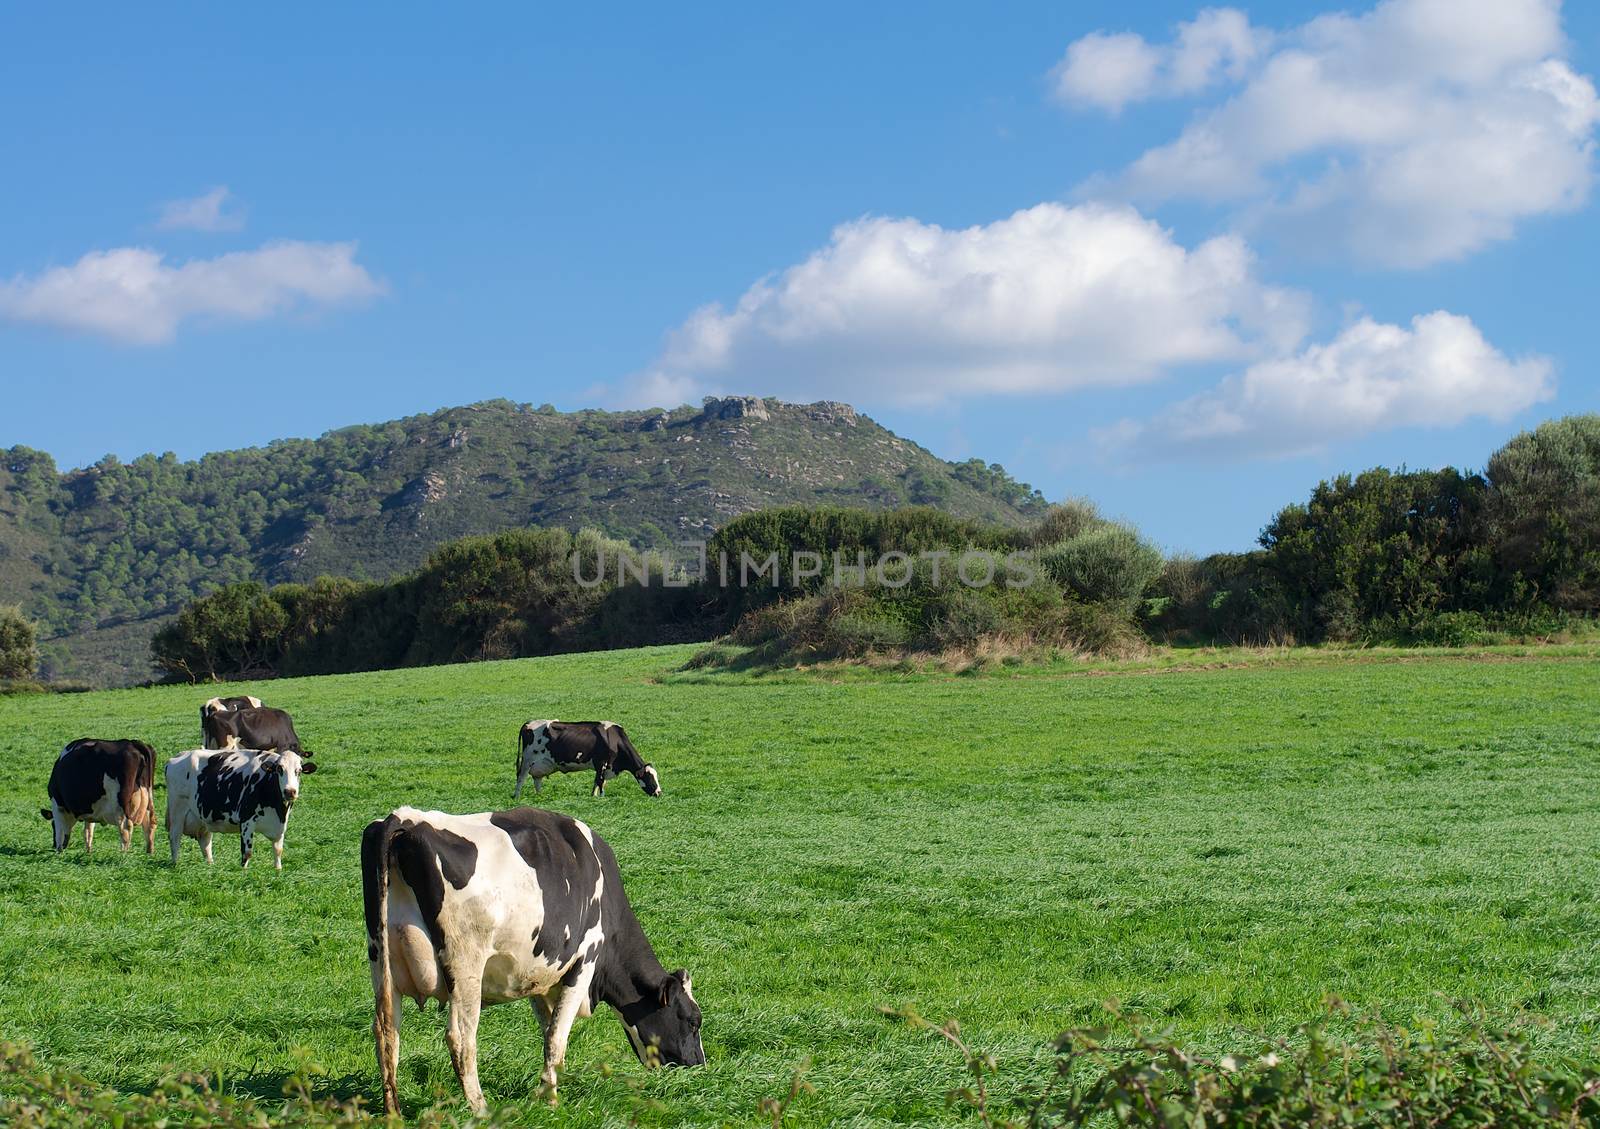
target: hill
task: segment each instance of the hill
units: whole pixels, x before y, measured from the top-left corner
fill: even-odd
[[[275,583],[331,575],[380,580],[418,567],[433,548],[459,537],[530,526],[596,529],[644,546],[706,536],[731,517],[774,504],[809,502],[884,508],[911,503],[934,505],[955,515],[1015,525],[1043,510],[1043,499],[995,464],[946,462],[841,403],[794,404],[732,396],[670,411],[573,412],[494,401],[202,457],[186,463],[170,453],[121,462],[111,455],[90,467],[60,472],[49,454],[21,446],[0,452],[0,602],[17,602],[41,624],[47,675],[105,683],[146,677],[148,638],[185,602],[224,583],[252,579]]]

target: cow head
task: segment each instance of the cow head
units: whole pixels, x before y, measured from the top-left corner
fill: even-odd
[[[263,762],[262,770],[274,773],[280,777],[280,786],[287,801],[292,804],[298,797],[301,775],[316,772],[316,766],[313,762],[290,750],[281,750],[274,754],[275,761],[271,758]]]
[[[640,1059],[646,1066],[665,1065],[687,1066],[702,1065],[706,1062],[700,1034],[702,1018],[700,1010],[692,994],[692,982],[686,970],[680,969],[667,975],[661,983],[657,998],[646,1003],[655,1005],[627,1026],[630,1041]]]
[[[662,791],[658,774],[652,765],[646,763],[637,775],[640,786],[647,796],[660,798]]]

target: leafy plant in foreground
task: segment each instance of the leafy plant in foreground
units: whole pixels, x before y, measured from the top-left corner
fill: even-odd
[[[962,1055],[972,1082],[947,1095],[953,1103],[970,1107],[984,1125],[1009,1129],[1105,1125],[1176,1129],[1259,1129],[1298,1126],[1348,1127],[1352,1129],[1500,1127],[1504,1129],[1600,1125],[1600,1064],[1564,1059],[1540,1059],[1519,1027],[1496,1023],[1475,1009],[1460,1008],[1460,1024],[1448,1030],[1426,1025],[1412,1031],[1369,1016],[1355,1018],[1347,1035],[1330,1029],[1349,1012],[1342,1002],[1331,998],[1326,1017],[1297,1027],[1287,1038],[1262,1040],[1256,1053],[1209,1057],[1187,1049],[1110,1004],[1111,1022],[1105,1027],[1071,1029],[1056,1037],[1052,1076],[1017,1101],[1015,1117],[1001,1113],[988,1083],[999,1070],[995,1057],[977,1052],[962,1038],[955,1020],[936,1026],[912,1012],[884,1011],[943,1038]]]

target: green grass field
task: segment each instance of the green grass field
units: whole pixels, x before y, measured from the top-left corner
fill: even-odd
[[[531,1010],[514,1004],[485,1010],[480,1035],[482,1081],[491,1103],[528,1103],[531,1124],[758,1124],[758,1099],[781,1094],[802,1062],[817,1093],[800,1098],[788,1123],[863,1125],[961,1120],[943,1099],[963,1067],[940,1041],[879,1015],[883,1004],[959,1020],[972,1043],[1001,1057],[1001,1095],[1040,1073],[1057,1030],[1096,1019],[1109,996],[1212,1049],[1248,1042],[1243,1031],[1281,1032],[1318,1013],[1327,992],[1401,1022],[1449,1016],[1452,997],[1551,1017],[1544,1039],[1565,1051],[1595,1048],[1600,1020],[1600,647],[1495,655],[1298,656],[1222,669],[1087,672],[1063,665],[968,677],[930,673],[775,677],[670,674],[694,649],[668,648],[258,684],[248,689],[291,711],[319,763],[294,813],[281,875],[264,849],[241,874],[236,840],[219,838],[210,870],[188,840],[178,869],[168,866],[163,824],[154,857],[118,855],[114,833],[55,858],[40,809],[53,756],[73,736],[145,736],[164,756],[198,745],[197,705],[216,690],[179,687],[0,700],[0,1037],[30,1040],[43,1058],[123,1089],[145,1090],[170,1068],[221,1070],[225,1086],[275,1096],[300,1047],[327,1067],[330,1093],[378,1097],[357,854],[363,824],[401,804],[465,812],[509,805],[518,724],[532,716],[618,719],[660,771],[666,798],[651,802],[625,777],[599,802],[582,776],[554,777],[540,799],[587,821],[616,848],[630,895],[664,963],[691,969],[705,1016],[706,1069],[644,1074],[608,1009],[577,1025],[558,1111],[534,1106],[541,1042]],[[458,1093],[438,1013],[407,1006],[402,1033],[402,1098],[414,1108]]]

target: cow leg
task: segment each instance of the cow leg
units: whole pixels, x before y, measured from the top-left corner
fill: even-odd
[[[513,796],[514,801],[520,799],[520,795],[527,775],[527,769],[519,761],[516,783]]]
[[[174,866],[178,863],[183,835],[183,825],[180,819],[175,818],[174,803],[169,799],[167,811],[167,821],[171,854],[171,861]]]
[[[92,845],[94,834],[94,824],[91,820],[84,823],[83,835],[86,854],[92,853]]]
[[[458,975],[452,986],[446,1035],[454,1067],[461,1083],[466,1100],[475,1113],[482,1114],[486,1112],[487,1106],[479,1083],[477,1065],[477,1033],[481,1002],[481,968],[469,978],[464,979]]]
[[[541,1081],[550,1104],[557,1104],[557,1071],[562,1067],[572,1026],[584,1004],[588,1001],[590,985],[595,969],[594,963],[583,961],[570,972],[571,983],[565,984],[553,1008],[551,1020],[544,1025],[545,1045],[545,1059]]]
[[[275,870],[281,871],[284,845],[284,835],[280,833],[279,837],[272,841],[272,845],[274,853],[274,862]]]
[[[212,839],[212,835],[209,829],[202,828],[199,834],[199,841],[205,862],[209,865],[213,864]]]
[[[118,820],[118,827],[122,852],[125,853],[131,848],[133,823],[132,819],[125,816]]]
[[[145,832],[147,851],[147,855],[153,855],[153,848],[156,826],[156,818],[152,802],[147,810],[145,822]]]
[[[597,769],[592,794],[595,797],[604,798],[605,792],[605,775],[603,769]]]
[[[540,1024],[542,1033],[548,1032],[549,1026],[553,1020],[554,1010],[548,999],[542,996],[532,996],[529,1001]]]
[[[252,855],[253,841],[253,822],[245,821],[241,826],[241,868],[247,867]]]

